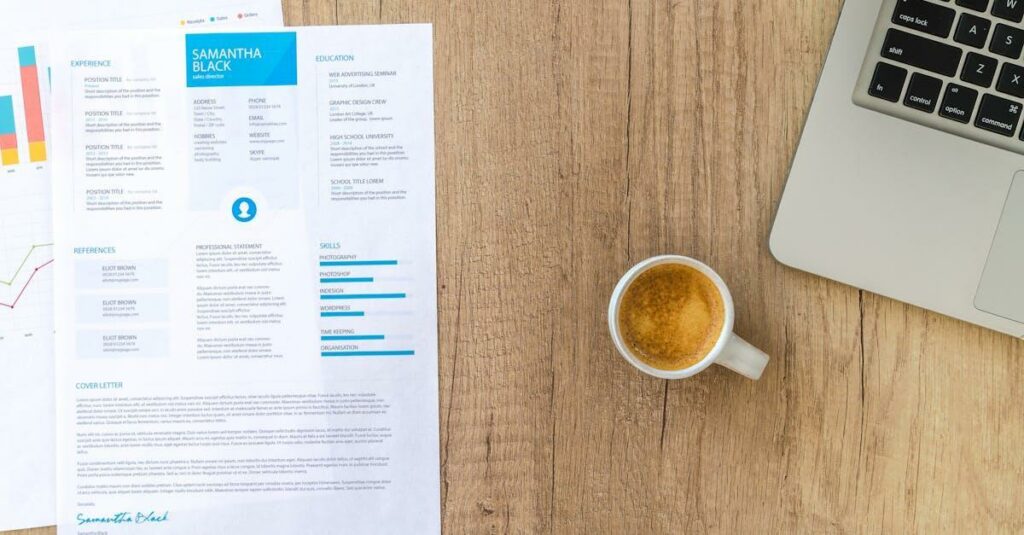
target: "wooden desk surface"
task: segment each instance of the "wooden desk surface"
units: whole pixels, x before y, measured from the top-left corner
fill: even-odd
[[[765,241],[840,6],[840,0],[529,0],[444,2],[440,0],[285,0],[290,25],[429,21],[435,24],[441,355],[442,518],[446,533],[532,533],[1019,532],[1024,529],[1024,342],[785,268],[771,258]],[[685,382],[668,382],[642,376],[617,356],[606,333],[606,302],[618,277],[633,263],[657,253],[684,253],[715,265],[735,291],[739,333],[774,356],[762,380],[754,383],[718,368]]]

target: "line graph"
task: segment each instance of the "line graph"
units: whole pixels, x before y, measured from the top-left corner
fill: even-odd
[[[43,348],[32,344],[48,344],[53,336],[53,255],[52,220],[50,204],[50,182],[45,173],[27,165],[6,168],[0,167],[0,180],[3,184],[3,193],[0,197],[0,355],[32,355]]]
[[[34,244],[25,255],[23,259],[18,267],[10,278],[6,280],[0,280],[0,284],[10,287],[14,282],[33,254],[38,249],[48,247],[52,247],[53,243],[48,243],[44,244]],[[42,267],[48,264],[48,263],[36,268],[37,270]]]
[[[0,303],[0,308],[14,309],[37,274],[40,270],[52,264],[55,261],[51,259],[44,263],[34,268],[29,277],[23,285],[14,300],[10,303]]]

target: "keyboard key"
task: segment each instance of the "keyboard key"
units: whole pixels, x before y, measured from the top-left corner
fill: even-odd
[[[990,86],[995,76],[998,63],[996,59],[971,52],[967,54],[961,76],[961,80],[987,88]]]
[[[966,13],[961,16],[954,37],[955,40],[960,43],[977,48],[983,48],[987,40],[991,25],[991,20]]]
[[[1014,59],[1019,59],[1024,47],[1024,31],[1004,24],[997,24],[995,28],[989,50],[994,53]],[[1024,0],[1021,0],[1023,6]]]
[[[1021,105],[1016,102],[992,95],[986,94],[982,98],[975,124],[979,128],[1006,136],[1012,136],[1016,130],[1021,114]]]
[[[1024,98],[1024,67],[1009,63],[1005,63],[1002,68],[996,85],[996,89],[1001,92],[1020,98]]]
[[[1024,0],[995,0],[991,13],[997,17],[1017,22],[1024,20]]]
[[[951,83],[947,87],[939,111],[939,115],[946,118],[962,123],[968,123],[974,110],[978,94],[977,90]]]
[[[959,48],[895,29],[888,29],[881,53],[883,57],[946,76],[955,76],[963,53]]]
[[[988,7],[988,0],[957,0],[956,3],[958,5],[970,9],[982,12],[986,11]]]
[[[892,19],[893,23],[943,38],[949,36],[955,17],[956,13],[953,9],[923,0],[898,0]]]
[[[872,96],[893,102],[898,102],[908,73],[908,70],[883,62],[877,64],[868,92]]]
[[[904,101],[904,105],[916,109],[930,113],[934,111],[942,88],[943,82],[936,78],[918,73],[914,73],[911,78]]]

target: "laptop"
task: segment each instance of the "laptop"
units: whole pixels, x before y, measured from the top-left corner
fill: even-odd
[[[780,203],[770,238],[771,252],[784,264],[1014,336],[1024,337],[1024,128],[1024,0],[846,0]]]

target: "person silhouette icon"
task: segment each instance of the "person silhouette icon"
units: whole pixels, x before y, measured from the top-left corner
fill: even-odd
[[[255,218],[257,211],[256,203],[250,198],[246,197],[240,197],[232,204],[232,216],[238,221],[244,223],[251,221]]]

